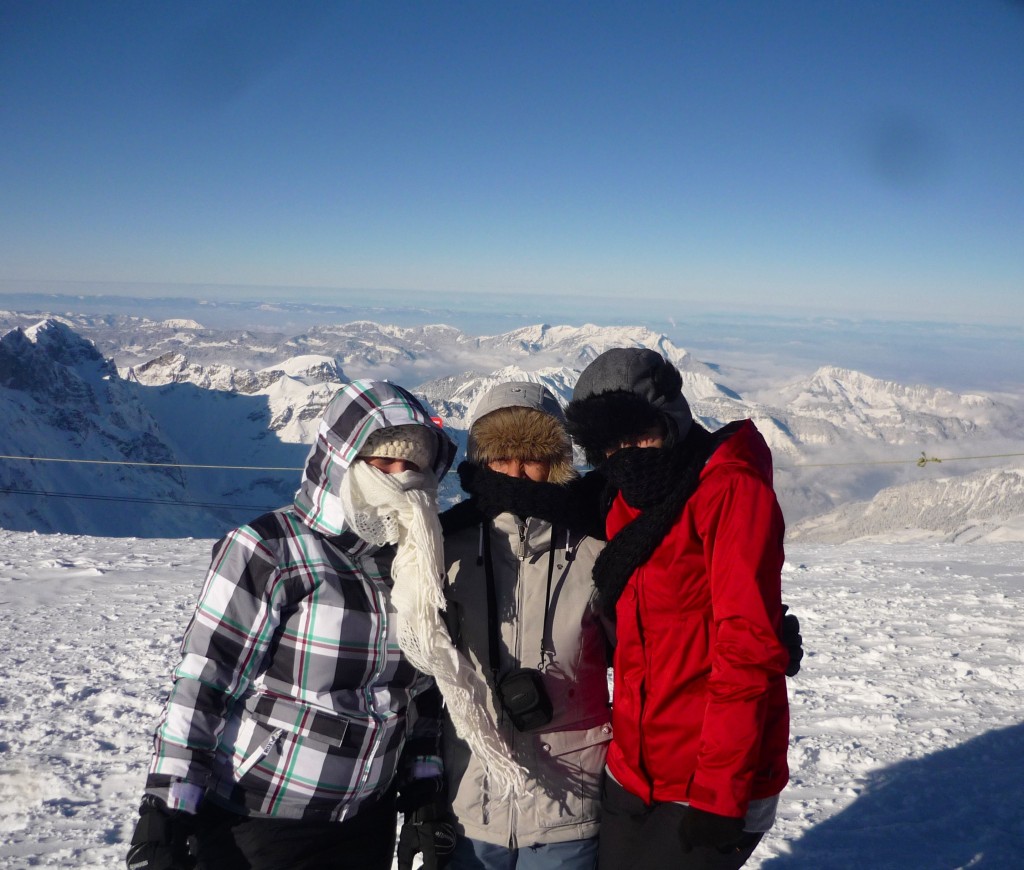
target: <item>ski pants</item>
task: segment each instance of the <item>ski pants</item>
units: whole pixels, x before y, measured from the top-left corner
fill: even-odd
[[[397,814],[392,795],[361,811],[354,817],[341,821],[279,819],[241,816],[211,804],[204,805],[199,813],[197,870],[391,870],[395,853]]]
[[[679,834],[680,825],[685,806],[672,802],[646,805],[642,799],[629,792],[607,775],[603,786],[598,868],[602,870],[739,870],[748,859],[764,834],[760,832],[744,832],[744,839],[734,852],[722,853],[710,848],[698,847],[686,852]]]

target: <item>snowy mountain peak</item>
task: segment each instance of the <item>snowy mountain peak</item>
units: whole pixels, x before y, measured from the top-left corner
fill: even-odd
[[[66,394],[85,396],[90,392],[89,383],[117,376],[115,367],[98,352],[92,342],[79,336],[62,323],[50,318],[29,328],[16,328],[0,338],[0,385],[15,390],[33,390],[52,399],[60,400]]]
[[[161,321],[161,325],[169,329],[182,330],[204,330],[205,328],[202,324],[190,319],[169,319]]]
[[[819,368],[806,383],[810,392],[816,392],[831,397],[846,397],[851,401],[876,405],[885,402],[894,405],[902,403],[935,409],[960,405],[978,407],[993,404],[989,398],[975,395],[960,395],[944,389],[915,385],[905,385],[872,377],[863,373],[833,366],[825,366]]]
[[[919,481],[883,489],[867,501],[843,505],[835,511],[796,524],[786,532],[791,539],[833,543],[864,538],[908,539],[917,536],[951,541],[1008,540],[1024,540],[1024,523],[1011,521],[1024,517],[1024,466],[1002,469],[986,469],[962,476]]]
[[[92,341],[82,337],[63,322],[55,318],[49,318],[22,330],[26,340],[36,346],[50,358],[66,365],[73,365],[86,361],[95,363],[103,361],[103,357],[96,348]]]
[[[818,369],[810,378],[783,387],[778,393],[779,404],[788,414],[821,421],[839,430],[877,441],[899,444],[910,443],[924,444],[967,437],[985,428],[1013,438],[1019,427],[1019,414],[1015,410],[988,397],[957,394],[944,389],[919,386],[908,386],[874,378],[862,373],[830,366]]]
[[[614,347],[645,347],[655,350],[681,368],[689,368],[690,354],[676,346],[664,335],[643,327],[634,326],[614,327],[603,327],[592,324],[577,326],[537,324],[519,328],[503,334],[479,339],[481,345],[516,350],[522,353],[546,355],[549,363],[569,364],[581,369],[603,352]]]
[[[282,375],[308,384],[327,383],[334,383],[337,387],[348,381],[336,360],[328,356],[307,354],[299,355],[260,372],[258,374],[272,374]]]

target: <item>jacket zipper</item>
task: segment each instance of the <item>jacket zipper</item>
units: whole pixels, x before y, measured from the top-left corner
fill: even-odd
[[[522,664],[522,654],[521,645],[522,641],[523,595],[522,571],[526,556],[526,543],[528,527],[526,522],[517,522],[519,539],[518,562],[516,582],[517,598],[517,623],[514,640],[517,660]],[[517,802],[513,799],[509,804],[509,812],[508,849],[518,849],[518,840],[516,833],[518,827],[517,810]],[[508,744],[515,751],[517,739],[517,732],[509,719],[507,729]]]
[[[389,623],[386,605],[384,598],[374,581],[370,578],[368,582],[379,614],[379,629],[377,633],[377,667],[370,677],[363,692],[368,716],[375,726],[375,731],[367,760],[376,758],[384,735],[383,718],[377,713],[373,701],[373,688],[388,663],[388,650],[387,643]],[[362,774],[359,778],[356,793],[360,794],[368,781],[373,765],[364,762]]]
[[[649,678],[651,664],[649,660],[646,640],[644,632],[642,570],[642,566],[635,576],[636,604],[636,617],[638,632],[638,638],[643,654],[644,667],[639,690],[640,708],[638,712],[638,765],[648,787],[648,803],[654,803],[654,785],[653,778],[649,772],[645,757],[644,721],[645,717],[647,698],[647,683]]]
[[[284,733],[284,728],[276,728],[270,735],[261,748],[251,754],[239,767],[236,774],[237,778],[240,779],[246,775],[252,768],[270,753],[277,742]]]

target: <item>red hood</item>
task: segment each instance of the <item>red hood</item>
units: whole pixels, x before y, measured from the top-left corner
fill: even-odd
[[[773,467],[771,451],[763,437],[751,420],[747,419],[726,425],[721,432],[732,430],[732,434],[714,451],[702,474],[702,478],[719,466],[732,463],[739,463],[755,471],[771,486],[773,479]]]

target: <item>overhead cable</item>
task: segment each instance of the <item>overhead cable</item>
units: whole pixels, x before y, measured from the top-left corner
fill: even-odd
[[[0,455],[0,459],[47,462],[134,466],[204,469],[268,471],[302,471],[303,467],[271,467],[205,464],[193,464],[162,462],[148,462],[124,460],[110,460],[46,457],[6,455]]]
[[[845,462],[817,463],[800,463],[792,465],[774,465],[775,470],[792,470],[806,468],[863,466],[906,464],[914,463],[921,468],[930,463],[939,463],[959,461],[1024,457],[1024,453],[1012,453],[969,456],[958,456],[943,458],[929,457],[922,451],[921,456],[915,459],[883,460],[865,460]]]
[[[302,466],[255,466],[132,461],[9,455],[0,455],[0,460],[110,465],[165,468],[254,471],[277,471],[300,472],[304,470]],[[923,450],[921,456],[913,459],[873,460],[860,460],[840,462],[781,464],[774,465],[776,470],[792,470],[806,468],[868,466],[908,464],[912,463],[920,467],[933,463],[1024,457],[1024,452],[967,456],[956,456],[943,458],[927,456]]]

